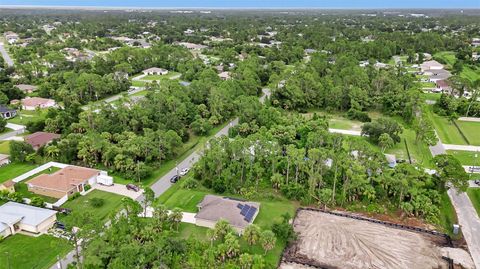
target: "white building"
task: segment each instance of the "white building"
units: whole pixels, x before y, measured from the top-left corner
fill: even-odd
[[[6,237],[7,236],[12,235],[20,231],[33,234],[45,233],[55,224],[57,211],[32,206],[13,202],[8,202],[0,207],[0,236]]]
[[[161,68],[154,67],[142,71],[143,74],[146,75],[164,75],[168,74],[169,71],[165,69]]]

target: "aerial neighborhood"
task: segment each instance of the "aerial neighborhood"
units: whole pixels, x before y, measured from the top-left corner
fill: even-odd
[[[412,269],[417,268],[480,268],[480,9],[426,0],[424,9],[411,8],[402,3],[387,3],[395,8],[370,9],[356,2],[351,9],[293,8],[261,8],[231,8],[227,2],[217,8],[145,7],[142,1],[126,8],[108,6],[82,7],[21,6],[0,4],[0,269],[109,268],[231,268],[251,269],[362,268]]]

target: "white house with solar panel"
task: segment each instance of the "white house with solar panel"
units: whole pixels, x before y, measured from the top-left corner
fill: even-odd
[[[198,212],[195,216],[195,222],[197,226],[212,228],[214,228],[215,224],[221,219],[227,220],[230,224],[239,234],[243,233],[243,230],[249,225],[253,223],[259,212],[260,207],[260,203],[238,200],[233,198],[210,195],[206,195],[202,201],[197,205],[198,209]]]

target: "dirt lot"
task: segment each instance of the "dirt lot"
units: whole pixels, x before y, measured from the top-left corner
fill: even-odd
[[[287,249],[284,255],[284,260],[292,262],[301,262],[323,268],[393,268],[397,269],[404,268],[448,268],[447,262],[442,259],[441,248],[445,243],[442,237],[391,228],[384,225],[338,216],[316,211],[300,210],[294,222],[294,228],[298,235],[297,241]],[[281,268],[309,268],[307,267],[299,267],[287,262],[282,264]]]

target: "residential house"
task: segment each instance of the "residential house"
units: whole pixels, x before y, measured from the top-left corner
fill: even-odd
[[[102,175],[106,175],[106,173],[99,170],[75,166],[68,166],[52,174],[42,174],[32,179],[27,182],[28,190],[37,194],[57,198],[63,198],[65,195],[70,196],[78,192],[83,193],[86,185],[93,185],[97,183],[97,178]]]
[[[38,87],[33,85],[23,84],[19,84],[15,86],[15,87],[19,89],[23,92],[27,94],[32,93],[38,89]]]
[[[164,75],[168,74],[169,71],[165,69],[161,68],[154,67],[147,69],[146,69],[141,72],[145,75]]]
[[[11,31],[8,31],[4,33],[5,41],[6,39],[7,43],[12,44],[16,43],[19,39],[19,35]]]
[[[212,195],[206,195],[202,201],[197,206],[199,210],[195,217],[197,227],[198,226],[213,228],[218,221],[222,219],[228,221],[233,228],[240,234],[241,234],[246,227],[254,222],[255,219],[259,212],[260,204],[255,202],[243,201],[231,198]]]
[[[53,227],[56,221],[56,211],[13,202],[8,202],[0,206],[0,236],[4,237],[15,234],[20,231],[24,233],[38,234],[47,232],[52,227]]]
[[[444,68],[444,66],[438,62],[434,60],[430,60],[432,61],[426,61],[421,64],[420,63],[420,68],[422,72],[424,72],[432,70],[440,70]]]
[[[446,70],[442,69],[438,69],[440,70],[432,70],[425,72],[429,77],[429,81],[435,83],[440,80],[445,80],[452,76],[450,72]]]
[[[0,184],[0,191],[4,191],[6,190],[10,193],[16,192],[15,191],[15,187],[14,189],[15,182],[11,181],[13,180],[10,180],[6,181]]]
[[[201,50],[207,48],[209,48],[208,47],[204,45],[191,43],[187,42],[179,42],[176,44],[182,46],[190,50]]]
[[[11,109],[5,106],[1,105],[0,106],[0,117],[2,117],[4,119],[8,119],[12,118],[16,116],[17,112],[15,109]]]
[[[34,110],[38,108],[42,109],[56,106],[56,102],[54,101],[55,100],[38,97],[28,97],[21,100],[22,108],[22,109],[27,110]]]
[[[227,80],[231,79],[230,72],[222,72],[217,75],[219,76],[221,80]]]
[[[38,150],[41,147],[47,145],[53,141],[54,140],[60,138],[59,134],[44,132],[36,132],[25,137],[24,141],[32,146],[34,150]]]
[[[473,38],[471,44],[474,48],[475,46],[475,48],[480,46],[480,38]]]
[[[10,163],[9,155],[4,154],[0,154],[0,166],[2,166]]]
[[[436,88],[432,90],[432,92],[441,93],[450,93],[452,89],[448,84],[447,81],[443,80],[438,80],[434,83],[436,84]]]

